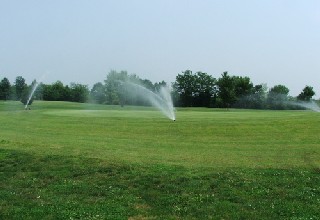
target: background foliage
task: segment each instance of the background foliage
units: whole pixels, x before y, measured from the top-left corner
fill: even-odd
[[[251,109],[302,109],[299,107],[288,104],[288,101],[309,102],[315,94],[311,86],[305,86],[297,97],[291,97],[289,94],[290,90],[284,85],[279,84],[269,89],[265,84],[254,85],[249,77],[237,76],[233,76],[224,71],[218,79],[207,73],[199,71],[194,73],[190,70],[184,71],[176,76],[176,80],[170,85],[163,81],[154,83],[147,79],[141,79],[137,74],[128,74],[126,70],[118,72],[113,70],[108,73],[104,82],[96,82],[91,89],[86,85],[75,83],[68,85],[64,85],[62,81],[57,81],[51,84],[45,84],[41,83],[30,102],[31,104],[33,99],[51,101],[67,101],[84,103],[89,102],[101,104],[116,105],[133,105],[144,106],[150,104],[139,97],[136,93],[128,91],[128,88],[123,86],[123,81],[129,81],[140,85],[157,94],[161,86],[172,86],[172,96],[175,106],[186,107],[244,108]],[[12,85],[5,76],[0,82],[0,100],[19,100],[25,104],[36,81],[33,81],[31,85],[27,85],[23,76],[18,76]]]

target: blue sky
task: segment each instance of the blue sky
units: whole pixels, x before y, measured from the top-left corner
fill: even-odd
[[[302,1],[288,0],[188,0],[89,0],[0,0],[0,78],[7,76],[12,83],[17,75],[22,75],[29,83],[45,74],[44,82],[49,83],[60,80],[67,84],[74,82],[92,85],[97,82],[103,81],[110,70],[126,70],[154,82],[163,80],[173,82],[177,74],[187,69],[206,72],[218,78],[224,70],[232,75],[249,76],[255,84],[266,83],[269,88],[277,84],[285,84],[290,90],[290,94],[295,96],[299,94],[305,85],[313,86],[319,98],[320,94],[320,1],[306,0]]]

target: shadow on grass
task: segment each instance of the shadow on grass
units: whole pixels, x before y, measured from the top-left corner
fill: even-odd
[[[73,157],[49,156],[38,156],[20,152],[0,149],[0,219],[208,219],[212,218],[235,219],[244,219],[315,218],[320,215],[320,176],[319,169],[307,170],[251,169],[230,169],[221,171],[203,170],[192,170],[181,167],[165,166],[156,165],[151,167],[140,165],[116,164],[101,160]]]

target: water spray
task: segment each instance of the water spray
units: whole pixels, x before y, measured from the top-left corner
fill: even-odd
[[[27,110],[28,106],[29,103],[33,95],[37,88],[38,87],[45,76],[46,75],[42,75],[42,76],[39,80],[38,82],[37,80],[33,86],[32,90],[25,106],[25,110]]]
[[[141,85],[128,81],[121,81],[121,83],[125,86],[131,87],[136,89],[138,93],[137,94],[141,99],[145,99],[147,101],[153,106],[160,110],[165,116],[174,121],[176,120],[175,116],[173,104],[170,92],[170,88],[166,86],[165,87],[161,87],[159,92],[156,93],[148,89]]]
[[[305,102],[305,101],[303,102],[289,102],[289,104],[302,107],[316,112],[320,112],[320,108],[318,104],[314,101]]]

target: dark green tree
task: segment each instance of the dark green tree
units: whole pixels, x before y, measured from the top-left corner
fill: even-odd
[[[51,85],[43,85],[42,89],[43,91],[43,99],[49,101],[71,101],[71,91],[69,87],[70,86],[64,86],[62,82],[61,81],[57,81]]]
[[[32,91],[32,86],[26,86],[22,92],[21,98],[20,101],[25,105],[26,105],[28,101],[29,100],[28,106],[29,104],[30,106],[33,102],[34,98],[32,96],[31,98],[30,96]],[[29,98],[29,96],[30,97],[30,101]]]
[[[43,100],[48,101],[54,101],[53,97],[52,96],[52,85],[44,84],[42,86],[42,94]]]
[[[174,91],[178,94],[179,98],[179,102],[175,104],[177,104],[181,106],[188,107],[193,106],[193,100],[194,94],[196,90],[196,77],[192,72],[191,70],[187,70],[183,72],[181,73],[183,74],[178,74],[176,77],[176,81],[174,82],[173,87]]]
[[[82,103],[87,102],[89,95],[89,90],[87,85],[78,84],[74,83],[71,83],[70,86],[70,91],[71,101],[75,102],[79,102]]]
[[[155,91],[155,87],[154,85],[150,80],[146,79],[140,79],[140,83],[138,84],[140,84],[146,88],[154,92]]]
[[[10,97],[11,90],[11,86],[10,82],[7,78],[3,78],[0,83],[0,99],[3,100],[8,100]]]
[[[254,88],[253,84],[250,79],[249,77],[234,76],[233,78],[235,85],[235,94],[238,100],[238,98],[241,98],[250,95],[254,92]]]
[[[37,87],[37,88],[34,93],[34,99],[37,100],[43,100],[43,90],[44,84],[41,82],[40,82]]]
[[[210,75],[206,73],[200,71],[193,74],[191,70],[187,70],[176,77],[176,81],[173,84],[173,100],[175,100],[176,105],[185,106],[185,107],[192,106],[200,107],[201,106],[210,107],[211,105],[212,98],[216,92],[216,87],[215,85],[216,79]]]
[[[33,80],[30,86],[30,90],[31,90],[30,92],[35,89],[34,94],[33,92],[33,97],[31,97],[35,100],[41,100],[42,98],[42,85],[44,84],[40,83],[39,83],[35,80]]]
[[[167,84],[165,81],[160,81],[162,82],[156,82],[154,85],[155,92],[156,91],[160,91],[160,88],[168,85]]]
[[[269,94],[270,92],[272,93],[279,94],[283,95],[288,96],[289,92],[289,90],[286,86],[282,85],[277,85],[271,88]]]
[[[125,71],[118,72],[114,70],[113,70],[109,72],[105,81],[106,95],[106,100],[107,104],[118,105],[124,105],[126,101],[125,99],[125,95],[126,91],[124,91],[123,82],[128,80],[128,73]]]
[[[231,105],[235,103],[236,99],[235,82],[234,77],[229,76],[228,72],[224,72],[221,76],[222,77],[217,80],[218,92],[218,106],[220,107],[227,108],[231,107]]]
[[[254,87],[254,92],[251,97],[250,103],[251,103],[252,108],[257,109],[261,109],[265,108],[266,97],[267,91],[267,86],[264,84],[259,84]]]
[[[39,84],[35,81],[37,80],[33,80],[33,81],[30,86],[26,86],[22,93],[21,100],[21,101],[25,106],[28,102],[28,105],[31,105],[35,99],[39,99],[39,93],[38,91],[41,87],[41,85],[37,85]],[[28,99],[30,98],[30,100]],[[29,103],[28,101],[29,100]]]
[[[268,108],[273,109],[285,109],[289,106],[287,105],[289,90],[286,86],[282,85],[277,85],[273,87],[272,87],[268,93],[267,98],[267,102]]]
[[[205,107],[210,107],[211,105],[212,98],[217,91],[216,90],[216,85],[215,87],[216,80],[215,78],[208,74],[203,72],[198,72],[195,74],[196,86],[195,84],[194,101],[194,106]]]
[[[235,88],[235,92],[236,100],[235,104],[233,104],[233,107],[240,108],[252,108],[252,100],[254,92],[255,94],[255,89],[249,77],[235,76],[233,76],[234,84]]]
[[[297,99],[301,101],[310,101],[315,94],[314,89],[313,91],[313,87],[309,86],[305,86],[305,87],[302,92],[298,95]]]
[[[10,95],[9,99],[12,100],[17,100],[16,91],[15,85],[13,85],[15,84],[11,85],[10,91]]]
[[[260,85],[255,85],[251,94],[243,97],[239,99],[238,100],[235,106],[236,107],[242,108],[257,109],[264,109],[266,106],[266,99],[267,89],[266,85],[262,84],[258,84]]]
[[[27,85],[25,82],[25,80],[22,76],[18,76],[17,78],[16,76],[15,83],[16,96],[17,100],[21,100],[23,91],[26,89]]]
[[[100,104],[102,104],[106,102],[106,90],[104,85],[100,82],[99,82],[95,84],[94,83],[93,87],[90,92],[90,97],[93,102]]]

